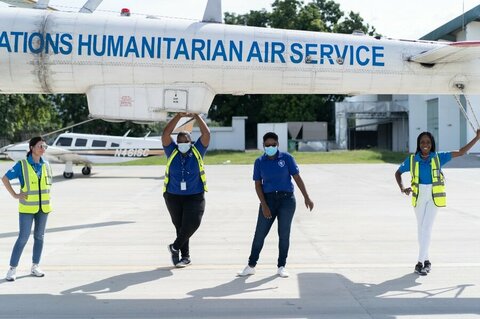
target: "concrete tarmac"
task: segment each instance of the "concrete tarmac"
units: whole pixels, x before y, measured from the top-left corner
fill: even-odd
[[[33,239],[27,244],[18,268],[18,278],[14,283],[3,280],[18,231],[17,203],[1,185],[0,266],[0,318],[385,318],[480,318],[480,168],[446,168],[448,207],[439,210],[434,228],[430,253],[433,269],[427,277],[420,277],[412,273],[417,257],[416,222],[409,198],[400,193],[394,179],[397,165],[385,164],[343,165],[300,165],[301,173],[315,206],[312,212],[306,210],[300,192],[296,189],[297,209],[292,227],[290,252],[287,267],[292,276],[284,279],[276,276],[277,245],[276,222],[267,238],[255,275],[245,278],[235,276],[246,265],[257,217],[258,203],[252,179],[252,166],[206,166],[209,188],[206,211],[201,226],[191,240],[192,266],[182,269],[172,268],[167,246],[174,238],[174,229],[162,198],[163,166],[130,167],[106,166],[93,168],[92,176],[82,176],[77,167],[72,181],[62,178],[63,165],[54,165],[55,181],[53,191],[54,211],[49,217],[41,265],[46,274],[43,279],[29,276]],[[4,173],[14,162],[0,162],[0,175]]]

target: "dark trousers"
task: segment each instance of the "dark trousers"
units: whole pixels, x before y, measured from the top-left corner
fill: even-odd
[[[251,252],[248,263],[248,266],[255,267],[259,258],[260,253],[263,247],[265,239],[269,232],[271,227],[276,219],[278,219],[279,255],[277,263],[277,267],[285,267],[289,248],[289,241],[291,225],[296,207],[296,202],[293,193],[287,192],[275,192],[271,193],[265,193],[265,199],[273,217],[267,220],[264,216],[260,205],[255,233],[252,245]]]
[[[166,205],[171,217],[172,222],[176,229],[176,238],[173,244],[173,248],[177,250],[180,249],[182,257],[190,257],[189,250],[189,238],[193,235],[200,225],[205,208],[205,200],[204,193],[189,195],[176,195],[165,192],[164,197]]]

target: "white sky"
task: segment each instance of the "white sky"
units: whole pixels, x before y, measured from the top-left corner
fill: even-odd
[[[479,0],[336,0],[340,5],[342,10],[346,13],[350,11],[358,12],[364,18],[365,22],[376,27],[377,31],[383,35],[393,38],[416,39],[426,34],[454,18],[462,14],[464,6],[465,12],[479,4]],[[203,17],[203,13],[207,0],[105,0],[97,10],[104,12],[118,13],[122,7],[128,7],[132,13],[152,14],[164,16],[194,19],[199,20]],[[241,14],[264,8],[270,11],[273,0],[222,0],[223,11],[233,12]],[[67,11],[75,11],[87,0],[51,0],[50,4],[57,8]]]

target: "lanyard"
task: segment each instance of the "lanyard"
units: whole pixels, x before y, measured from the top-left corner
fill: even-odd
[[[186,157],[188,156],[188,152],[186,156],[185,156],[182,154],[180,154],[181,168],[182,177],[182,181],[185,181],[185,176],[187,173],[187,175],[191,173],[186,169]]]

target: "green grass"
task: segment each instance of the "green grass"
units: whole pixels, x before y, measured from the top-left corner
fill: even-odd
[[[291,153],[295,158],[298,164],[353,164],[390,163],[399,164],[407,157],[407,153],[378,150],[371,150],[342,151],[320,152],[295,152]],[[253,164],[256,158],[263,154],[261,151],[248,151],[244,152],[226,151],[209,151],[205,157],[205,165],[230,164]],[[131,165],[166,165],[166,158],[164,157],[152,157],[128,162],[116,165],[132,166]]]

